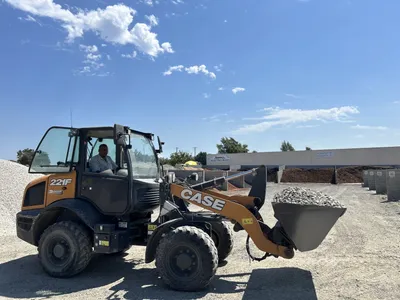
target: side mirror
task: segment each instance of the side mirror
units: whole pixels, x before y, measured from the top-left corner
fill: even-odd
[[[125,130],[124,126],[116,124],[114,126],[114,131],[113,133],[114,137],[114,141],[116,145],[124,145],[125,143],[125,138],[124,133],[125,135]]]
[[[191,179],[195,181],[198,181],[199,180],[199,176],[198,173],[193,173],[188,177]]]
[[[157,136],[159,148],[159,149],[155,151],[158,153],[162,153],[163,151],[162,145],[164,145],[164,142],[161,142],[160,138],[161,137]]]

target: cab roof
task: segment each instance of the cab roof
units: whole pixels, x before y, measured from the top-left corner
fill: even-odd
[[[74,128],[79,130],[83,135],[98,138],[113,138],[114,134],[114,127],[112,126],[100,126],[96,127],[88,127]],[[127,131],[128,129],[133,133],[134,133],[145,136],[150,139],[152,139],[154,135],[153,133],[144,132],[136,130],[133,129],[128,126],[124,126]]]

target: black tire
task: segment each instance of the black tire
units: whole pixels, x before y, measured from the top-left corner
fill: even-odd
[[[88,230],[83,226],[73,222],[67,221],[61,221],[50,226],[42,233],[39,243],[39,259],[42,267],[46,273],[53,277],[62,278],[71,277],[83,271],[89,263],[92,255],[92,247],[91,236]],[[56,257],[55,251],[57,251],[59,256],[66,250],[68,252],[64,261]]]
[[[217,248],[219,262],[223,262],[229,256],[232,251],[234,242],[233,237],[233,233],[231,228],[226,222],[222,221],[218,222],[211,222],[212,229],[212,233],[211,236]]]
[[[182,291],[198,291],[207,287],[215,275],[218,265],[218,254],[215,245],[210,236],[200,229],[192,226],[183,226],[171,231],[160,241],[156,251],[156,267],[163,281],[172,289]],[[182,264],[179,267],[178,263]],[[186,267],[186,270],[181,270]]]

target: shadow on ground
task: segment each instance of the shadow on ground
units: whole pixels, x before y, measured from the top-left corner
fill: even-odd
[[[390,200],[386,199],[386,200],[381,201],[381,203],[400,203],[400,200]]]
[[[102,256],[96,256],[88,267],[85,272],[73,278],[65,279],[56,279],[45,275],[38,263],[37,255],[31,255],[1,264],[0,265],[0,297],[21,298],[36,298],[49,297],[57,295],[63,295],[109,286],[108,290],[99,291],[99,297],[109,299],[169,299],[173,300],[180,299],[198,299],[210,294],[228,294],[230,299],[235,294],[243,294],[243,300],[266,299],[292,299],[313,300],[317,299],[311,273],[302,269],[294,268],[257,269],[249,273],[243,273],[227,275],[217,275],[210,286],[204,291],[190,293],[173,291],[167,288],[158,277],[156,270],[152,265],[143,268],[144,263],[140,261],[129,261],[122,257]],[[81,297],[87,297],[87,293]]]

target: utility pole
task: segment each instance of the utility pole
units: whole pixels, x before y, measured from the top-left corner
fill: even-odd
[[[176,147],[176,153],[178,153],[178,147]]]
[[[194,158],[196,155],[196,151],[197,147],[193,147],[194,149]]]

